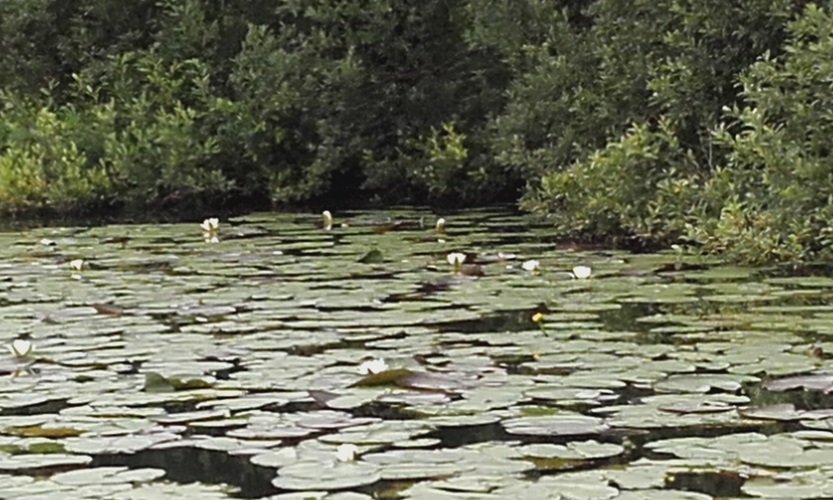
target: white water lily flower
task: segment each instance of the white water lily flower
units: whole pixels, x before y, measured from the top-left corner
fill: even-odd
[[[358,447],[352,444],[342,444],[337,447],[335,455],[338,461],[347,462],[355,460],[357,454],[359,450]]]
[[[8,347],[8,348],[12,355],[16,357],[21,358],[28,356],[32,352],[33,348],[32,344],[29,340],[23,339],[15,339]]]
[[[328,231],[332,229],[333,223],[333,218],[331,212],[328,210],[323,210],[322,215],[323,229]]]
[[[219,228],[219,218],[206,218],[200,226],[204,232],[212,233],[216,233]]]
[[[69,265],[70,267],[75,270],[80,271],[82,270],[85,264],[84,260],[82,259],[75,259],[71,261],[70,260]]]
[[[384,359],[379,358],[377,359],[373,359],[363,362],[358,368],[358,372],[362,375],[370,375],[380,373],[384,371],[388,370],[388,366]]]
[[[534,272],[539,270],[540,266],[540,264],[538,260],[528,260],[524,262],[523,262],[521,267],[526,271],[530,272]]]
[[[459,252],[452,252],[447,255],[447,261],[456,267],[462,265],[466,258],[466,254]]]
[[[576,266],[572,269],[572,274],[574,278],[581,279],[585,279],[590,277],[592,271],[591,267],[587,266],[580,265]]]
[[[439,218],[438,220],[437,218],[435,229],[438,234],[441,234],[445,232],[446,220],[443,218]]]

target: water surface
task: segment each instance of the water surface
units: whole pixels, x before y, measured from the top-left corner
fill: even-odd
[[[833,279],[828,268],[735,268],[711,259],[681,257],[674,252],[635,254],[561,245],[547,228],[528,226],[516,215],[484,211],[448,216],[445,234],[434,231],[435,213],[406,210],[381,213],[341,213],[328,231],[314,214],[254,214],[221,223],[218,234],[205,237],[197,224],[46,228],[0,234],[0,343],[27,340],[35,347],[28,355],[0,354],[0,487],[4,498],[45,498],[65,490],[75,498],[185,498],[472,499],[539,498],[606,499],[810,498],[833,497],[832,375]],[[389,369],[374,375],[360,374],[360,364],[370,359],[383,359]],[[462,273],[447,261],[448,253],[467,253]],[[579,264],[593,268],[590,279],[576,279],[570,271]],[[356,447],[353,461],[338,458],[347,444]],[[535,258],[541,265],[537,271],[523,270],[522,263]]]

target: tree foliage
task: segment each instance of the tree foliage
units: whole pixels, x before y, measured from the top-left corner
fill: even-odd
[[[632,238],[670,242],[680,238],[746,261],[807,258],[829,254],[833,212],[829,137],[833,128],[830,96],[833,19],[826,1],[814,5],[803,0],[427,0],[419,4],[402,0],[135,0],[7,0],[0,3],[0,211],[93,210],[102,207],[183,209],[236,201],[281,203],[391,201],[469,204],[519,199],[522,207],[546,216],[566,233],[611,239]]]
[[[512,141],[500,144],[498,153],[533,179],[521,205],[547,215],[567,233],[627,237],[674,242],[679,236],[705,245],[708,250],[748,247],[736,256],[746,261],[794,257],[795,244],[784,235],[792,229],[770,227],[776,220],[759,220],[761,243],[751,248],[751,241],[737,244],[727,225],[718,236],[712,226],[722,218],[744,213],[748,195],[743,185],[727,184],[718,180],[738,173],[732,162],[737,148],[732,139],[744,136],[744,124],[725,110],[747,106],[756,97],[738,84],[746,82],[758,64],[790,58],[793,47],[786,42],[795,29],[790,21],[803,12],[803,6],[789,0],[755,0],[724,2],[716,0],[641,2],[624,3],[600,0],[586,9],[593,22],[576,35],[586,40],[582,43],[552,41],[546,56],[553,64],[534,64],[525,79],[515,79],[519,108],[512,101],[497,122],[499,136]],[[582,62],[571,54],[582,50]],[[774,232],[786,231],[776,238]]]
[[[516,196],[518,184],[490,159],[485,131],[492,111],[501,108],[510,75],[491,47],[472,45],[467,39],[467,3],[434,0],[416,4],[402,0],[245,2],[238,0],[137,1],[127,6],[114,0],[11,0],[0,7],[0,84],[7,101],[30,107],[29,113],[0,109],[7,133],[0,137],[0,153],[9,165],[1,174],[10,178],[44,177],[42,184],[73,182],[58,169],[36,174],[17,160],[29,154],[30,145],[18,139],[35,125],[36,110],[44,110],[58,121],[55,130],[75,153],[75,167],[97,179],[95,200],[136,207],[191,205],[230,198],[267,199],[277,203],[303,202],[320,197],[379,197],[390,200],[479,202]],[[91,201],[86,197],[56,199],[46,191],[8,187],[16,194],[0,198],[5,209],[24,209],[31,206],[84,207]],[[11,180],[7,186],[27,184]]]

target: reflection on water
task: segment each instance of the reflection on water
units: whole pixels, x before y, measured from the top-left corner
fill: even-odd
[[[97,455],[91,467],[116,466],[127,466],[131,468],[149,467],[162,469],[166,471],[165,479],[185,483],[200,482],[223,483],[236,487],[230,491],[237,498],[260,498],[278,493],[278,489],[272,486],[271,482],[274,477],[274,469],[258,466],[251,463],[247,454],[234,455],[223,451],[208,450],[189,446],[179,446],[158,450],[145,450],[129,454]]]

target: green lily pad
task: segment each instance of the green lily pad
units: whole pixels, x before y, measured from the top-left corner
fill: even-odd
[[[358,259],[358,263],[371,264],[376,264],[384,262],[384,256],[382,252],[378,249],[374,248],[365,253],[362,257]]]
[[[145,374],[145,384],[143,390],[146,392],[167,392],[183,390],[210,388],[214,385],[214,381],[213,377],[196,377],[192,378],[166,377],[154,372],[149,372]]]
[[[64,469],[72,467],[80,467],[92,463],[92,457],[86,455],[76,454],[26,454],[12,457],[6,456],[0,456],[0,471],[7,472],[16,472],[20,473],[29,472],[42,472],[54,469]]]
[[[0,475],[0,496],[40,498],[227,498],[235,496],[336,499],[385,498],[709,498],[696,485],[698,478],[731,477],[725,486],[708,483],[701,489],[715,495],[811,499],[829,492],[833,379],[829,373],[833,319],[831,278],[817,268],[759,268],[729,267],[715,258],[666,252],[637,254],[563,242],[550,225],[531,226],[520,216],[487,209],[454,213],[445,236],[432,228],[437,213],[398,207],[389,213],[339,212],[346,226],[322,232],[310,214],[274,213],[250,214],[221,222],[218,243],[205,243],[197,222],[169,224],[119,224],[77,228],[41,227],[0,234],[0,342],[30,341],[35,349],[24,359],[0,354],[0,458],[10,467]],[[478,276],[455,273],[444,257],[463,248]],[[363,359],[382,358],[393,368],[365,377],[355,371]],[[591,280],[573,280],[568,271],[577,265],[593,266]],[[356,446],[355,459],[339,462],[336,450],[343,445]],[[541,263],[537,273],[520,270],[517,256]],[[82,258],[88,265],[74,274],[67,262]],[[99,467],[110,459],[127,466]],[[144,469],[148,459],[161,468]]]
[[[282,467],[278,471],[278,476],[272,481],[273,485],[279,488],[289,490],[336,490],[353,488],[373,484],[381,479],[379,468],[372,464],[361,462],[338,462],[330,464],[313,462],[301,462]]]
[[[803,389],[818,390],[826,392],[833,391],[833,376],[829,375],[808,375],[804,376],[799,376],[768,380],[763,384],[766,389],[773,391],[785,391],[797,389]]]
[[[624,452],[624,448],[619,445],[611,443],[600,443],[592,440],[588,441],[571,442],[565,445],[541,444],[531,444],[519,448],[520,453],[526,457],[533,458],[581,461],[603,458],[608,458],[619,455]]]
[[[50,477],[50,481],[63,485],[76,485],[80,486],[92,484],[144,483],[150,482],[165,476],[165,471],[161,469],[150,468],[134,469],[129,469],[126,467],[98,467],[89,469],[82,469],[55,474]]]
[[[502,421],[503,426],[508,434],[534,436],[566,436],[597,435],[603,433],[610,428],[601,419],[575,414],[556,415],[536,417],[524,417]]]

